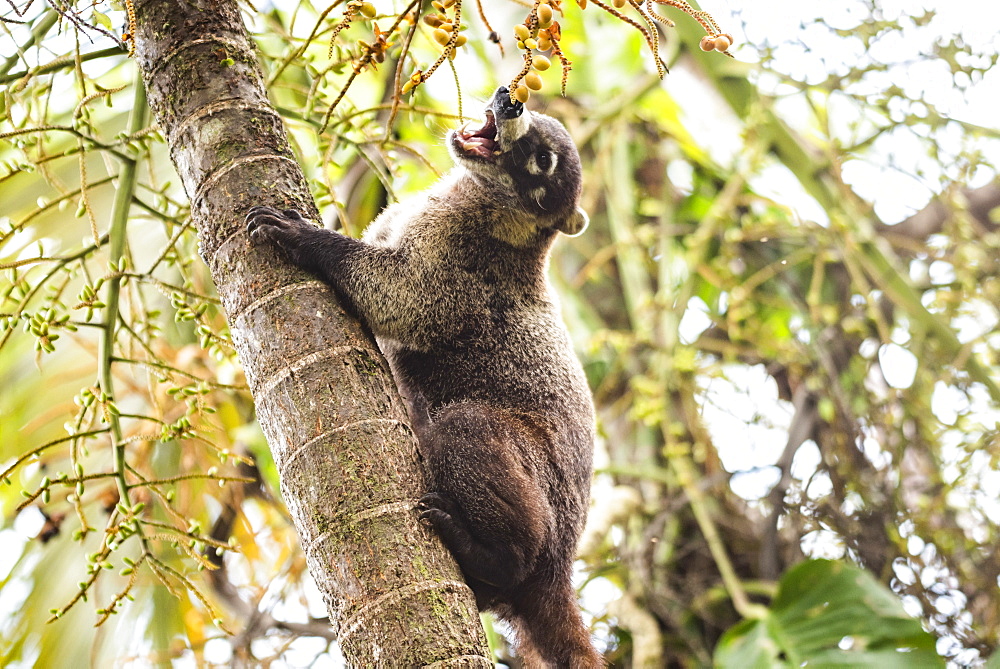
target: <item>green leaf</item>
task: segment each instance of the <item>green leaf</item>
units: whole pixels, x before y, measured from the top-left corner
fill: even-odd
[[[110,18],[104,14],[95,10],[93,13],[93,18],[96,23],[105,28],[109,30],[113,30],[113,24]]]
[[[790,667],[791,665],[781,659],[781,649],[778,643],[769,636],[766,622],[759,620],[744,620],[727,631],[720,641],[715,653],[715,666],[720,667],[743,667],[747,669],[768,669],[774,667]]]
[[[764,619],[743,621],[725,632],[715,652],[715,665],[720,668],[819,667],[944,667],[944,661],[936,654],[934,637],[923,630],[919,622],[907,615],[897,597],[867,572],[842,562],[826,560],[808,560],[788,570],[779,583],[779,590]]]

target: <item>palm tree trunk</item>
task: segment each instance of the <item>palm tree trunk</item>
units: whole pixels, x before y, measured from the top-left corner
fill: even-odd
[[[281,120],[268,101],[260,70],[235,0],[136,0],[136,60],[144,75],[150,105],[167,137],[173,161],[188,194],[204,260],[210,268],[281,479],[284,497],[303,544],[311,573],[322,591],[344,655],[356,666],[492,666],[473,598],[445,547],[419,522],[413,505],[424,489],[415,440],[387,366],[371,339],[342,311],[325,285],[281,261],[270,248],[251,248],[243,224],[244,213],[256,203],[316,213],[315,205],[287,142]]]

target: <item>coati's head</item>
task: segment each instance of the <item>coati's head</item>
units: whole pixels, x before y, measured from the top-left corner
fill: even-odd
[[[485,111],[487,121],[479,128],[470,129],[467,125],[448,133],[448,146],[457,163],[468,170],[497,200],[515,199],[521,224],[534,224],[539,229],[554,229],[569,235],[577,235],[587,227],[588,217],[578,206],[582,185],[581,166],[578,152],[569,134],[560,122],[548,116],[526,110],[520,102],[511,101],[508,88],[501,86],[495,92]]]

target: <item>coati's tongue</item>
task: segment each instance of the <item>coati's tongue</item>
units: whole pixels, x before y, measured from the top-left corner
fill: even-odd
[[[481,140],[477,138],[462,143],[462,148],[467,154],[471,154],[479,156],[483,158],[492,158],[493,154],[493,148],[485,143],[489,140]]]
[[[486,121],[480,129],[469,131],[464,127],[457,132],[461,147],[464,152],[486,158],[490,158],[497,149],[496,137],[497,129],[493,113],[488,111],[486,115]]]

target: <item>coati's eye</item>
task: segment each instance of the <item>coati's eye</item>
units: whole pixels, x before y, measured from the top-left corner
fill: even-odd
[[[552,164],[552,154],[548,151],[542,150],[536,156],[536,163],[542,172],[548,172]]]

